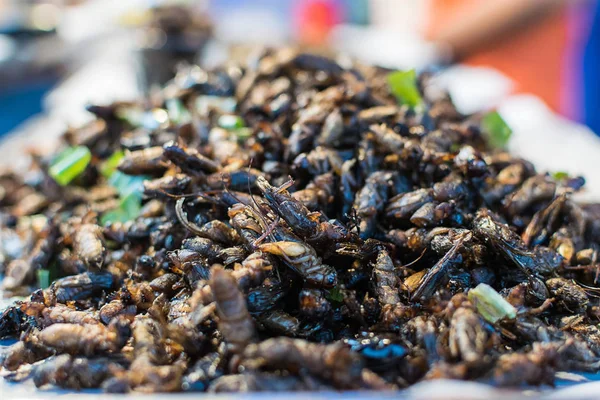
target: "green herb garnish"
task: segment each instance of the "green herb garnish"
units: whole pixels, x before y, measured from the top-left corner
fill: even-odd
[[[481,283],[476,288],[472,289],[468,292],[468,298],[475,306],[479,314],[486,320],[492,324],[504,319],[514,319],[516,316],[517,310],[497,292],[487,284]]]
[[[141,212],[142,204],[143,182],[149,177],[143,176],[135,176],[129,175],[117,170],[113,170],[112,174],[108,178],[108,183],[116,189],[119,194],[120,200],[118,207],[103,214],[100,219],[100,223],[104,225],[108,223],[119,222],[125,222],[137,218]]]
[[[119,208],[121,209],[132,219],[136,218],[139,214],[141,210],[141,192],[131,192],[121,199]]]
[[[50,275],[50,270],[48,269],[38,269],[37,272],[37,280],[39,285],[41,289],[45,289],[49,287],[51,282]]]
[[[70,147],[64,150],[53,159],[48,170],[50,176],[58,183],[63,186],[68,185],[71,181],[84,172],[92,157],[90,150],[84,146],[79,146],[75,147]]]
[[[106,178],[110,178],[117,169],[117,167],[124,156],[124,152],[121,150],[116,151],[108,158],[101,164],[100,169],[101,174]]]
[[[493,111],[484,116],[481,122],[482,131],[493,148],[505,148],[512,134],[512,130],[511,129],[497,111]]]
[[[415,69],[413,69],[406,71],[395,71],[387,75],[388,84],[393,95],[395,96],[399,103],[407,105],[413,108],[421,106],[423,101],[417,85],[417,77]]]
[[[118,222],[124,223],[130,220],[130,218],[125,211],[120,208],[116,208],[112,210],[107,212],[106,212],[101,216],[100,221],[101,225],[105,225],[109,223],[113,223]]]
[[[139,193],[141,198],[141,194],[143,191],[143,182],[149,177],[141,175],[137,176],[129,175],[117,170],[112,174],[108,180],[109,184],[117,189],[117,191],[122,198],[126,197],[130,193],[135,192]]]
[[[105,225],[108,223],[119,222],[123,223],[134,219],[138,217],[141,211],[142,206],[141,203],[141,193],[137,192],[131,192],[122,198],[118,207],[103,214],[100,220],[101,224]]]

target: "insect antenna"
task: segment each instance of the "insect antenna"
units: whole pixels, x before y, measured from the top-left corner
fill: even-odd
[[[250,183],[250,179],[248,175],[247,184],[248,193],[252,200],[254,204],[254,208],[253,212],[259,219],[262,224],[262,228],[265,229],[265,233],[261,237],[265,235],[266,233],[269,238],[274,241],[272,235],[272,231],[275,225],[269,230],[269,225],[266,220],[262,214],[261,208],[252,193]],[[248,167],[248,174],[250,176],[250,171],[252,163],[253,163],[253,159],[251,157]],[[278,218],[277,221],[278,223]]]

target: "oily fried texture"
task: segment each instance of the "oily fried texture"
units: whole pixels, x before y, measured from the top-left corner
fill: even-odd
[[[89,164],[68,185],[60,186],[50,172],[56,155],[32,154],[32,163],[27,173],[0,172],[0,270],[3,290],[26,297],[0,313],[0,339],[17,339],[0,357],[8,379],[17,382],[32,378],[36,386],[57,386],[71,389],[100,388],[106,392],[396,390],[424,380],[449,378],[480,381],[505,386],[553,384],[555,371],[597,371],[600,366],[600,263],[600,206],[575,202],[573,194],[583,187],[583,178],[538,173],[531,163],[489,146],[487,138],[494,134],[483,115],[462,116],[425,73],[414,82],[423,102],[414,108],[400,104],[388,85],[388,70],[289,49],[269,50],[254,54],[248,63],[233,62],[210,70],[189,66],[180,68],[174,80],[145,100],[89,106],[94,119],[79,129],[69,129],[60,147],[83,146],[92,154]]]

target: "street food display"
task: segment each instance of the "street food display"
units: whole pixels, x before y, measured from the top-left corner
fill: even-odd
[[[139,102],[89,106],[94,121],[66,132],[55,155],[33,154],[30,170],[0,174],[0,264],[5,292],[28,297],[5,309],[0,317],[0,337],[17,339],[1,356],[5,379],[73,389],[100,388],[107,392],[397,390],[423,380],[451,378],[509,386],[553,384],[556,371],[597,371],[600,365],[598,258],[600,223],[596,206],[578,204],[572,196],[584,186],[583,178],[537,172],[532,164],[503,150],[511,132],[498,113],[460,115],[447,95],[435,89],[428,74],[383,69],[286,49],[262,51],[242,65],[231,63],[209,71],[193,65],[182,69],[161,91]]]

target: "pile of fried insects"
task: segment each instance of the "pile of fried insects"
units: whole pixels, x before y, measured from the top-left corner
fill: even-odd
[[[286,49],[261,51],[242,65],[233,63],[211,70],[185,66],[167,86],[142,101],[88,107],[96,119],[77,129],[67,130],[55,155],[31,154],[32,164],[28,172],[0,174],[1,256],[4,292],[27,297],[1,312],[0,337],[18,339],[2,353],[5,379],[74,389],[99,388],[107,392],[394,390],[425,380],[445,378],[480,381],[502,386],[553,384],[557,371],[598,371],[600,364],[598,257],[600,226],[598,206],[575,203],[572,197],[585,182],[561,172],[540,175],[527,160],[515,158],[503,150],[511,132],[497,112],[461,116],[446,93],[436,89],[431,75],[387,70]]]

